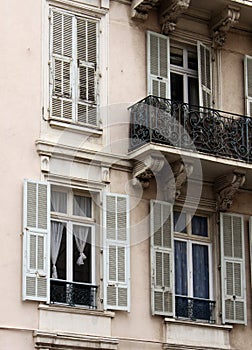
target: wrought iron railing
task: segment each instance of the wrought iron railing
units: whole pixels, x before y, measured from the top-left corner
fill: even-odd
[[[210,323],[214,323],[215,322],[214,313],[215,305],[215,301],[204,299],[184,297],[185,296],[176,296],[175,300],[176,316],[176,317],[193,320],[206,321]]]
[[[241,160],[248,162],[252,162],[252,118],[203,107],[195,106],[166,99],[153,96],[149,96],[138,102],[129,108],[131,113],[130,134],[130,151],[134,150],[147,143],[153,142],[183,149],[205,153],[226,158],[231,158]]]
[[[50,299],[51,303],[56,303],[65,304],[73,306],[77,305],[84,306],[94,309],[96,309],[97,305],[96,303],[97,297],[96,298],[97,290],[97,286],[81,283],[74,283],[62,280],[50,280]]]

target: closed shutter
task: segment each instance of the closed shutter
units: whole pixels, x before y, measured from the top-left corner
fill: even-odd
[[[23,300],[31,300],[48,301],[49,293],[49,244],[49,218],[50,212],[49,197],[49,187],[48,183],[25,180],[24,185],[24,196],[23,235]]]
[[[78,94],[77,117],[78,122],[95,126],[97,125],[97,73],[98,69],[97,65],[98,61],[97,56],[98,34],[98,23],[93,21],[88,20],[81,18],[77,18],[77,51],[78,73]]]
[[[234,214],[220,213],[221,243],[221,260],[222,282],[222,315],[223,323],[237,323],[246,324],[247,322],[246,307],[246,294],[245,271],[244,240],[244,236],[243,217],[239,215]]]
[[[74,16],[70,14],[53,10],[50,17],[51,28],[50,38],[51,36],[51,63],[50,61],[51,69],[50,79],[51,89],[51,104],[50,109],[51,113],[51,117],[68,119],[72,120],[74,114],[73,103],[73,91],[72,87],[73,73],[73,44]]]
[[[212,75],[211,54],[211,49],[199,42],[198,43],[198,64],[199,86],[199,99],[200,105],[204,107],[211,108],[212,106]]]
[[[103,209],[104,235],[104,308],[109,309],[130,311],[130,243],[129,220],[129,198],[125,195],[106,193],[104,194]]]
[[[169,62],[170,58],[169,51],[169,38],[163,35],[148,31],[147,34],[147,75],[148,95],[152,95],[164,98],[170,98],[170,66]]]
[[[151,228],[151,298],[152,314],[171,316],[174,316],[174,286],[173,279],[174,281],[173,273],[173,224],[172,205],[166,202],[152,200],[151,204],[150,222]]]
[[[244,71],[245,91],[245,97],[246,107],[245,105],[246,114],[247,116],[252,117],[252,57],[250,56],[245,56],[244,63]]]

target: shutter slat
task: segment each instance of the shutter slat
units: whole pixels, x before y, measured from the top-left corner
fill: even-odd
[[[209,108],[211,108],[212,102],[212,75],[211,54],[211,50],[200,42],[198,42],[198,68],[199,80],[198,78],[199,84],[199,97],[200,105]]]
[[[103,218],[104,222],[104,252],[104,300],[105,308],[109,309],[130,311],[130,291],[129,250],[129,201],[128,196],[116,194],[105,193],[104,196]]]

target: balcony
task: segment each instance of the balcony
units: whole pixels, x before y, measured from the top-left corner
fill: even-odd
[[[182,296],[176,296],[176,316],[179,318],[187,319],[195,321],[203,321],[211,323],[215,323],[214,315],[215,301],[208,300],[204,299],[194,298],[190,298]]]
[[[214,156],[248,163],[252,163],[252,119],[244,116],[198,106],[194,106],[153,96],[149,96],[138,102],[129,108],[131,114],[130,121],[130,151],[134,151],[142,146],[150,143],[166,145],[170,147],[188,151],[195,153],[205,154]]]

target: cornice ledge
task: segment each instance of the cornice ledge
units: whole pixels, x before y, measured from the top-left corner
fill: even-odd
[[[167,3],[166,7],[162,10],[160,17],[160,23],[162,26],[162,33],[165,35],[169,35],[175,30],[177,21],[179,17],[182,14],[189,8],[190,2],[192,0],[169,0]]]
[[[245,180],[245,171],[238,170],[234,170],[233,172],[223,175],[219,177],[215,180],[214,186],[214,190],[216,194],[217,200],[217,210],[221,211],[225,211],[231,208],[233,201],[234,196],[240,187],[244,184]]]
[[[239,20],[240,16],[240,7],[235,6],[233,5],[229,5],[221,11],[217,15],[212,17],[212,19],[210,23],[210,28],[212,39],[212,47],[216,49],[221,48],[222,48],[225,43],[227,34],[231,27],[235,25]]]
[[[160,0],[133,0],[131,7],[131,17],[132,19],[136,19],[144,21],[147,20],[149,12],[152,9],[158,4]]]

